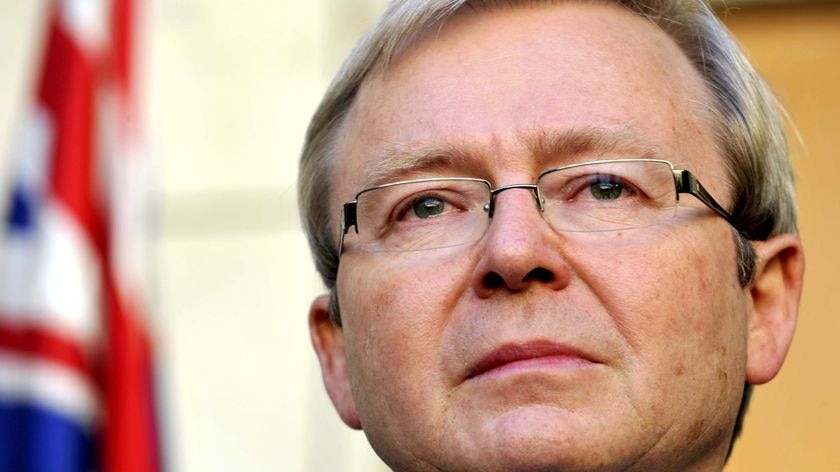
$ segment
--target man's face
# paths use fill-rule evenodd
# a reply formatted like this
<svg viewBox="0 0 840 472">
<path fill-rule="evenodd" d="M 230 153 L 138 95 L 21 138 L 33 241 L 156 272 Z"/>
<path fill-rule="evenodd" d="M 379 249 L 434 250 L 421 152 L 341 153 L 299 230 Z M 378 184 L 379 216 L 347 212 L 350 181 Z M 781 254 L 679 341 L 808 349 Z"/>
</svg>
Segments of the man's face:
<svg viewBox="0 0 840 472">
<path fill-rule="evenodd" d="M 499 194 L 491 226 L 477 243 L 452 248 L 398 253 L 364 251 L 348 234 L 337 283 L 343 326 L 342 332 L 352 398 L 343 398 L 344 419 L 357 416 L 373 447 L 393 468 L 412 470 L 675 470 L 719 464 L 728 445 L 745 378 L 746 339 L 745 292 L 738 284 L 731 227 L 691 197 L 682 197 L 676 218 L 656 227 L 597 233 L 558 233 L 543 220 L 528 190 L 512 190 Z M 459 14 L 403 52 L 385 73 L 367 79 L 342 132 L 332 205 L 336 210 L 385 169 L 394 180 L 436 176 L 484 177 L 496 186 L 532 182 L 542 170 L 578 161 L 632 157 L 664 158 L 695 173 L 720 202 L 729 202 L 725 169 L 704 110 L 710 100 L 699 77 L 674 43 L 651 23 L 614 6 L 570 3 L 563 5 Z M 402 173 L 398 162 L 382 166 L 383 154 L 443 147 L 457 151 L 458 159 L 440 155 Z M 537 157 L 533 144 L 540 136 L 566 140 Z M 616 139 L 583 140 L 593 133 Z"/>
</svg>

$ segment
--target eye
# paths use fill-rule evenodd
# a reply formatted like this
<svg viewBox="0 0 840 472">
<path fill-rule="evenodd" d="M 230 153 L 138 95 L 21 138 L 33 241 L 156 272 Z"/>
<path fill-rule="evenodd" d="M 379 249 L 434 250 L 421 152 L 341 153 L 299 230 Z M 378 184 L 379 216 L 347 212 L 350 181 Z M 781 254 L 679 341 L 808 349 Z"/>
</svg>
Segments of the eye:
<svg viewBox="0 0 840 472">
<path fill-rule="evenodd" d="M 589 190 L 593 198 L 597 200 L 614 200 L 620 198 L 625 189 L 619 177 L 611 176 L 597 176 L 592 179 L 589 186 Z"/>
<path fill-rule="evenodd" d="M 367 194 L 364 207 L 370 210 L 369 216 L 365 216 L 373 221 L 371 227 L 381 228 L 381 231 L 445 225 L 457 220 L 478 207 L 489 199 L 487 194 L 488 187 L 484 182 L 467 180 L 451 179 L 447 180 L 423 180 L 406 182 L 381 188 L 377 192 Z"/>
<path fill-rule="evenodd" d="M 392 205 L 394 209 L 389 217 L 390 221 L 403 223 L 420 222 L 430 222 L 435 219 L 442 218 L 451 213 L 465 208 L 464 198 L 457 193 L 447 190 L 438 189 L 431 191 L 427 190 L 416 194 L 404 197 L 400 203 Z"/>
<path fill-rule="evenodd" d="M 442 199 L 434 197 L 424 197 L 414 201 L 411 207 L 414 214 L 417 218 L 424 219 L 430 218 L 442 214 L 445 210 L 445 203 Z"/>
</svg>

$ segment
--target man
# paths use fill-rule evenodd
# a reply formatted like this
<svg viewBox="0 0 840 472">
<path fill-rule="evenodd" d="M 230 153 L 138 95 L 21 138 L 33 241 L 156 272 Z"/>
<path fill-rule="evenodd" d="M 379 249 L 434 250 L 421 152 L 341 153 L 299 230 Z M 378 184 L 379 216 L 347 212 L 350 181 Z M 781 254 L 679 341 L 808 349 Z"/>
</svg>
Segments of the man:
<svg viewBox="0 0 840 472">
<path fill-rule="evenodd" d="M 751 386 L 769 381 L 780 369 L 794 332 L 804 268 L 786 144 L 773 97 L 706 6 L 694 0 L 603 2 L 432 1 L 395 1 L 347 59 L 311 123 L 302 159 L 300 179 L 301 208 L 318 268 L 330 292 L 313 302 L 308 320 L 328 393 L 345 424 L 363 430 L 377 454 L 394 470 L 405 471 L 691 471 L 722 470 Z"/>
</svg>

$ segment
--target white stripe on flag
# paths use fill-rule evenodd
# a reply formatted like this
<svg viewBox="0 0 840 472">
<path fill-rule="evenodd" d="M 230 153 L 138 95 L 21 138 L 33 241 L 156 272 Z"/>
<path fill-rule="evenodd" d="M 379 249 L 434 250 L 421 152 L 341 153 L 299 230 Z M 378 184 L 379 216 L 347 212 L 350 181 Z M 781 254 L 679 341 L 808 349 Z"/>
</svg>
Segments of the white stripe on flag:
<svg viewBox="0 0 840 472">
<path fill-rule="evenodd" d="M 47 110 L 40 106 L 35 106 L 29 110 L 13 148 L 12 156 L 15 156 L 15 165 L 20 167 L 15 168 L 14 183 L 21 185 L 40 196 L 47 178 L 46 173 L 48 166 L 48 161 L 54 140 L 54 125 Z"/>
<path fill-rule="evenodd" d="M 150 188 L 149 159 L 137 137 L 139 123 L 131 121 L 137 117 L 131 117 L 126 121 L 119 120 L 119 103 L 116 91 L 113 87 L 101 87 L 97 102 L 102 151 L 101 172 L 105 178 L 109 208 L 112 267 L 120 294 L 134 302 L 139 303 L 150 298 L 149 263 L 152 259 L 148 242 L 151 236 L 149 223 L 153 220 Z M 138 313 L 145 313 L 145 306 L 137 306 Z"/>
<path fill-rule="evenodd" d="M 92 247 L 75 220 L 45 194 L 38 216 L 38 226 L 30 233 L 6 235 L 4 250 L 0 254 L 0 268 L 3 272 L 0 287 L 0 309 L 6 316 L 18 316 L 7 321 L 15 323 L 50 326 L 53 331 L 66 335 L 86 345 L 98 336 L 100 291 L 99 261 Z"/>
<path fill-rule="evenodd" d="M 11 400 L 20 400 L 49 409 L 61 414 L 85 427 L 92 425 L 95 420 L 97 399 L 91 387 L 78 373 L 53 363 L 40 359 L 22 356 L 0 351 L 0 398 Z"/>
<path fill-rule="evenodd" d="M 60 20 L 68 32 L 75 40 L 78 47 L 89 53 L 99 51 L 103 49 L 108 39 L 108 15 L 107 2 L 103 0 L 60 0 Z"/>
</svg>

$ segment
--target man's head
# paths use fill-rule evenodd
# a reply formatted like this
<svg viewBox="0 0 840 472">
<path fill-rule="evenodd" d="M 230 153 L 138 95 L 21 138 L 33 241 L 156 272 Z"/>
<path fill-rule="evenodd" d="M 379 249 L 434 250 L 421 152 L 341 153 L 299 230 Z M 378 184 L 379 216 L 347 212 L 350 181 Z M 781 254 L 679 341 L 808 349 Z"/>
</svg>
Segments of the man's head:
<svg viewBox="0 0 840 472">
<path fill-rule="evenodd" d="M 766 382 L 779 370 L 793 334 L 804 260 L 795 231 L 795 208 L 786 146 L 772 98 L 706 7 L 694 2 L 429 2 L 394 3 L 354 52 L 331 87 L 310 128 L 301 165 L 301 207 L 319 270 L 333 296 L 318 297 L 310 311 L 310 325 L 329 394 L 346 423 L 364 429 L 376 452 L 398 470 L 661 470 L 720 468 L 729 446 L 745 385 Z M 494 187 L 534 182 L 542 171 L 587 161 L 663 159 L 692 172 L 732 215 L 732 225 L 692 196 L 681 196 L 676 214 L 653 225 L 611 231 L 571 231 L 539 210 L 529 187 L 496 193 L 491 222 L 470 243 L 428 250 L 395 250 L 393 245 L 366 245 L 352 227 L 338 253 L 340 209 L 364 188 L 411 179 L 465 177 L 486 180 Z M 399 224 L 364 236 L 374 242 L 418 226 L 402 220 L 404 211 L 417 211 L 415 198 L 391 209 L 382 198 L 375 209 Z M 466 212 L 437 188 L 432 196 L 457 218 Z M 644 202 L 646 185 L 625 186 Z"/>
</svg>

